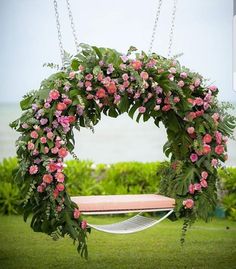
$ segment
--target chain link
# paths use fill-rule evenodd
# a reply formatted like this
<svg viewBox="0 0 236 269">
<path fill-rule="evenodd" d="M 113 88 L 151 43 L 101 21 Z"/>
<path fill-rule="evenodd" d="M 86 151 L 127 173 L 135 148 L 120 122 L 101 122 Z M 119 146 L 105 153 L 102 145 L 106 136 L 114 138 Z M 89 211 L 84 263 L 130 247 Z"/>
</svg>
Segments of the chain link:
<svg viewBox="0 0 236 269">
<path fill-rule="evenodd" d="M 158 5 L 155 18 L 153 29 L 151 37 L 151 39 L 149 47 L 148 54 L 151 54 L 153 45 L 155 38 L 156 34 L 156 30 L 160 14 L 162 4 L 162 0 L 159 0 L 158 3 Z"/>
<path fill-rule="evenodd" d="M 177 4 L 177 0 L 174 0 L 174 4 L 172 14 L 171 29 L 170 28 L 169 42 L 168 53 L 168 57 L 170 57 L 171 53 L 172 46 L 173 42 L 174 31 L 175 23 L 176 16 Z"/>
<path fill-rule="evenodd" d="M 71 26 L 72 32 L 74 38 L 75 46 L 78 53 L 79 51 L 79 44 L 78 40 L 75 26 L 73 17 L 70 4 L 69 0 L 66 0 L 66 1 L 68 12 L 69 17 Z"/>
<path fill-rule="evenodd" d="M 73 152 L 71 152 L 72 157 L 77 161 L 80 161 L 79 157 Z"/>
<path fill-rule="evenodd" d="M 64 50 L 62 42 L 62 38 L 60 26 L 59 16 L 58 9 L 57 1 L 55 0 L 53 1 L 55 13 L 56 23 L 58 38 L 59 44 L 60 54 L 62 62 L 62 66 L 64 62 Z"/>
</svg>

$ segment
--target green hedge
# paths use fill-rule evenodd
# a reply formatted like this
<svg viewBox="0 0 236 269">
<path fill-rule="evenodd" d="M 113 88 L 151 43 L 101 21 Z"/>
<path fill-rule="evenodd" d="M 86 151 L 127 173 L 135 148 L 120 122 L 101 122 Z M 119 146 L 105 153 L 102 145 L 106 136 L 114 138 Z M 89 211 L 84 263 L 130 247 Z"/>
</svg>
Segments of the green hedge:
<svg viewBox="0 0 236 269">
<path fill-rule="evenodd" d="M 71 196 L 80 195 L 90 195 L 140 193 L 158 193 L 162 170 L 169 165 L 168 162 L 152 162 L 148 163 L 134 162 L 122 162 L 109 165 L 101 164 L 96 165 L 91 161 L 79 161 L 71 160 L 66 162 L 67 166 L 64 171 L 68 177 L 67 180 L 67 188 Z M 0 178 L 1 182 L 0 187 L 0 212 L 4 214 L 16 214 L 23 198 L 20 193 L 20 191 L 14 182 L 12 174 L 12 170 L 17 166 L 17 162 L 16 158 L 9 158 L 3 160 L 0 164 Z M 219 169 L 219 174 L 221 179 L 220 183 L 219 198 L 219 204 L 224 208 L 226 216 L 236 221 L 236 168 L 229 167 L 225 169 Z"/>
</svg>

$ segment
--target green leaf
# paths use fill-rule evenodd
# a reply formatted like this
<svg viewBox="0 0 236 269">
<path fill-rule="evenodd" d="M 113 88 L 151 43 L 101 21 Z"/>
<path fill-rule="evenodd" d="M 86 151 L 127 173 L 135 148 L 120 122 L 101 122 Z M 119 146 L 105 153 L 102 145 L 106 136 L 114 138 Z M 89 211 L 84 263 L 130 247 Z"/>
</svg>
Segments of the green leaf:
<svg viewBox="0 0 236 269">
<path fill-rule="evenodd" d="M 131 108 L 128 113 L 129 116 L 133 119 L 134 114 L 135 112 L 138 108 L 139 106 L 140 108 L 140 102 L 139 101 L 135 102 L 135 103 Z"/>
<path fill-rule="evenodd" d="M 34 99 L 32 96 L 30 96 L 24 99 L 20 102 L 20 106 L 22 110 L 26 110 L 32 107 L 32 103 Z"/>
<path fill-rule="evenodd" d="M 116 118 L 119 114 L 115 108 L 113 107 L 111 107 L 108 112 L 108 114 L 111 118 L 112 117 Z"/>
<path fill-rule="evenodd" d="M 125 96 L 122 96 L 120 101 L 118 105 L 118 107 L 121 112 L 121 113 L 128 112 L 129 107 L 130 103 L 129 105 L 129 100 L 127 94 L 123 95 Z"/>
<path fill-rule="evenodd" d="M 73 59 L 71 63 L 71 68 L 75 71 L 77 71 L 79 66 L 79 61 L 77 59 Z"/>
</svg>

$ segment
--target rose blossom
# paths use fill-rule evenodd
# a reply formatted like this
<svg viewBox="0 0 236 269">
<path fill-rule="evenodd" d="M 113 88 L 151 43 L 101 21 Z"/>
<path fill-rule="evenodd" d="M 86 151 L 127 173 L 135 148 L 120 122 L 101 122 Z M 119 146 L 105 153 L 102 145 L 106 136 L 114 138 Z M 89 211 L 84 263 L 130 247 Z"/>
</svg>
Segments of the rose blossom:
<svg viewBox="0 0 236 269">
<path fill-rule="evenodd" d="M 182 88 L 185 84 L 183 80 L 181 80 L 178 82 L 178 86 Z"/>
<path fill-rule="evenodd" d="M 55 90 L 51 90 L 49 93 L 49 97 L 53 100 L 57 100 L 59 98 L 60 94 L 58 90 L 54 89 Z"/>
<path fill-rule="evenodd" d="M 140 107 L 139 107 L 138 111 L 139 109 L 139 113 L 145 113 L 146 111 L 146 107 L 142 106 Z"/>
<path fill-rule="evenodd" d="M 48 172 L 52 172 L 51 173 L 56 171 L 57 169 L 57 165 L 54 163 L 49 163 L 46 168 Z"/>
<path fill-rule="evenodd" d="M 89 81 L 93 79 L 93 75 L 90 73 L 86 75 L 85 78 L 85 79 Z"/>
<path fill-rule="evenodd" d="M 194 185 L 192 184 L 190 184 L 188 190 L 190 194 L 194 194 L 195 190 Z"/>
<path fill-rule="evenodd" d="M 48 139 L 52 140 L 54 136 L 53 132 L 49 131 L 46 136 L 47 136 Z"/>
<path fill-rule="evenodd" d="M 59 182 L 56 186 L 56 189 L 60 192 L 62 192 L 65 188 L 64 184 L 60 183 Z"/>
<path fill-rule="evenodd" d="M 185 208 L 186 210 L 188 208 L 189 209 L 193 208 L 194 204 L 194 201 L 192 199 L 188 199 L 183 201 L 183 205 Z"/>
<path fill-rule="evenodd" d="M 86 219 L 85 221 L 84 219 L 81 223 L 81 227 L 84 231 L 86 229 L 87 225 Z"/>
<path fill-rule="evenodd" d="M 197 191 L 201 191 L 201 184 L 197 183 L 194 184 L 194 189 Z"/>
<path fill-rule="evenodd" d="M 37 188 L 37 190 L 40 194 L 41 193 L 44 191 L 44 187 L 41 185 L 40 184 Z"/>
<path fill-rule="evenodd" d="M 27 145 L 28 150 L 33 150 L 34 148 L 34 144 L 32 142 L 28 142 L 28 147 Z"/>
<path fill-rule="evenodd" d="M 198 107 L 199 106 L 203 105 L 203 99 L 199 97 L 195 98 L 195 103 Z"/>
<path fill-rule="evenodd" d="M 190 156 L 190 160 L 193 162 L 196 162 L 198 159 L 198 155 L 194 153 L 193 152 Z"/>
<path fill-rule="evenodd" d="M 200 185 L 204 188 L 205 188 L 209 185 L 208 184 L 207 182 L 204 178 L 200 180 Z"/>
<path fill-rule="evenodd" d="M 221 155 L 224 151 L 224 146 L 222 145 L 217 145 L 215 148 L 215 153 L 218 153 L 216 154 Z"/>
<path fill-rule="evenodd" d="M 177 97 L 174 97 L 173 101 L 175 102 L 173 103 L 177 103 L 180 102 L 180 98 L 176 96 Z"/>
<path fill-rule="evenodd" d="M 24 123 L 20 126 L 24 129 L 26 129 L 30 126 L 26 123 Z"/>
<path fill-rule="evenodd" d="M 58 171 L 55 175 L 55 177 L 59 183 L 60 182 L 63 183 L 64 181 L 64 177 L 65 177 L 63 173 L 59 172 Z"/>
<path fill-rule="evenodd" d="M 162 99 L 161 98 L 157 98 L 156 101 L 157 104 L 161 104 L 162 103 Z"/>
<path fill-rule="evenodd" d="M 69 79 L 74 79 L 76 73 L 73 71 L 72 70 L 69 74 Z"/>
<path fill-rule="evenodd" d="M 188 75 L 187 74 L 186 72 L 181 72 L 180 75 L 181 78 L 186 79 Z"/>
<path fill-rule="evenodd" d="M 221 144 L 222 142 L 222 133 L 218 131 L 216 131 L 215 134 L 216 142 L 217 144 Z"/>
<path fill-rule="evenodd" d="M 51 174 L 45 174 L 43 177 L 43 182 L 50 184 L 52 182 L 53 178 Z"/>
<path fill-rule="evenodd" d="M 187 131 L 189 134 L 194 134 L 195 130 L 195 128 L 193 127 L 189 127 L 188 126 Z"/>
<path fill-rule="evenodd" d="M 126 81 L 129 79 L 129 75 L 126 73 L 125 72 L 122 76 L 122 78 L 125 82 Z"/>
<path fill-rule="evenodd" d="M 196 80 L 195 78 L 194 85 L 196 87 L 200 86 L 201 82 L 201 81 L 198 77 Z"/>
<path fill-rule="evenodd" d="M 107 87 L 106 85 L 107 90 L 109 94 L 113 94 L 116 93 L 117 89 L 117 88 L 114 81 L 112 81 L 112 83 L 111 81 Z"/>
<path fill-rule="evenodd" d="M 64 148 L 60 148 L 58 152 L 58 155 L 62 158 L 66 157 L 68 155 L 68 151 Z"/>
<path fill-rule="evenodd" d="M 131 65 L 132 65 L 132 66 L 135 70 L 139 70 L 141 68 L 142 64 L 143 63 L 139 60 L 134 60 Z"/>
<path fill-rule="evenodd" d="M 216 159 L 212 159 L 211 164 L 212 166 L 216 168 L 217 164 L 218 164 L 218 160 Z"/>
<path fill-rule="evenodd" d="M 154 108 L 155 112 L 156 111 L 160 110 L 160 105 L 156 105 Z"/>
<path fill-rule="evenodd" d="M 36 139 L 38 138 L 38 133 L 36 131 L 32 131 L 30 134 L 31 138 Z"/>
<path fill-rule="evenodd" d="M 51 151 L 53 154 L 57 154 L 59 150 L 58 147 L 53 147 L 51 150 Z"/>
<path fill-rule="evenodd" d="M 209 174 L 205 171 L 204 170 L 201 174 L 201 175 L 203 179 L 207 179 L 208 175 Z"/>
<path fill-rule="evenodd" d="M 44 144 L 48 141 L 47 140 L 46 137 L 41 137 L 40 140 L 41 143 Z"/>
<path fill-rule="evenodd" d="M 41 118 L 40 120 L 40 124 L 43 125 L 47 124 L 48 120 L 47 118 Z"/>
<path fill-rule="evenodd" d="M 167 104 L 168 105 L 164 105 L 162 108 L 162 112 L 163 111 L 167 112 L 168 111 L 171 109 L 171 105 Z"/>
<path fill-rule="evenodd" d="M 96 94 L 96 96 L 100 99 L 105 97 L 106 95 L 106 93 L 104 89 L 103 88 L 99 88 Z"/>
<path fill-rule="evenodd" d="M 38 166 L 36 165 L 31 165 L 29 169 L 29 173 L 32 175 L 37 173 L 38 171 Z"/>
<path fill-rule="evenodd" d="M 212 140 L 212 136 L 210 134 L 206 134 L 203 138 L 203 142 L 206 143 L 210 143 Z"/>
<path fill-rule="evenodd" d="M 81 213 L 79 210 L 80 209 L 75 208 L 73 214 L 74 218 L 77 219 L 80 217 Z"/>
<path fill-rule="evenodd" d="M 214 92 L 218 89 L 217 86 L 213 85 L 209 86 L 208 89 L 212 91 L 213 92 Z"/>
<path fill-rule="evenodd" d="M 211 152 L 211 148 L 210 145 L 204 144 L 203 147 L 203 154 L 206 155 Z"/>
<path fill-rule="evenodd" d="M 49 152 L 49 148 L 48 147 L 44 147 L 44 154 L 47 154 Z"/>
<path fill-rule="evenodd" d="M 72 103 L 72 100 L 68 98 L 65 98 L 63 101 L 64 104 L 69 105 Z"/>
<path fill-rule="evenodd" d="M 56 108 L 58 111 L 62 111 L 66 109 L 67 107 L 67 105 L 65 103 L 59 102 L 56 107 Z"/>
<path fill-rule="evenodd" d="M 149 78 L 149 74 L 147 72 L 143 71 L 140 73 L 140 77 L 144 80 L 147 80 Z"/>
<path fill-rule="evenodd" d="M 214 113 L 212 116 L 212 117 L 215 122 L 218 121 L 219 117 L 219 113 Z"/>
</svg>

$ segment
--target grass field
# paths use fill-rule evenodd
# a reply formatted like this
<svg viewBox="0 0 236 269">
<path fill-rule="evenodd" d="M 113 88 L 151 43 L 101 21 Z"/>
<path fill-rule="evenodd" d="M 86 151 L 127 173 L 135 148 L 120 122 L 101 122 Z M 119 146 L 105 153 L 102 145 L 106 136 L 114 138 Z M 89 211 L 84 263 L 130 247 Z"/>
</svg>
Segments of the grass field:
<svg viewBox="0 0 236 269">
<path fill-rule="evenodd" d="M 30 229 L 29 224 L 25 224 L 20 216 L 0 216 L 0 269 L 14 268 L 19 269 L 35 268 L 39 269 L 44 268 L 90 268 L 94 269 L 99 268 L 103 269 L 140 268 L 148 268 L 152 269 L 157 268 L 196 268 L 231 269 L 236 268 L 236 223 L 224 220 L 214 220 L 210 223 L 196 222 L 187 235 L 187 241 L 184 247 L 181 247 L 179 242 L 181 226 L 181 222 L 171 222 L 167 220 L 156 226 L 150 229 L 136 234 L 126 235 L 110 235 L 95 231 L 89 236 L 89 261 L 81 259 L 72 243 L 71 239 L 62 239 L 56 242 L 49 237 L 43 234 L 35 233 Z M 117 220 L 119 218 L 102 218 L 96 219 L 91 217 L 87 219 L 91 222 L 99 221 L 103 223 Z"/>
</svg>

